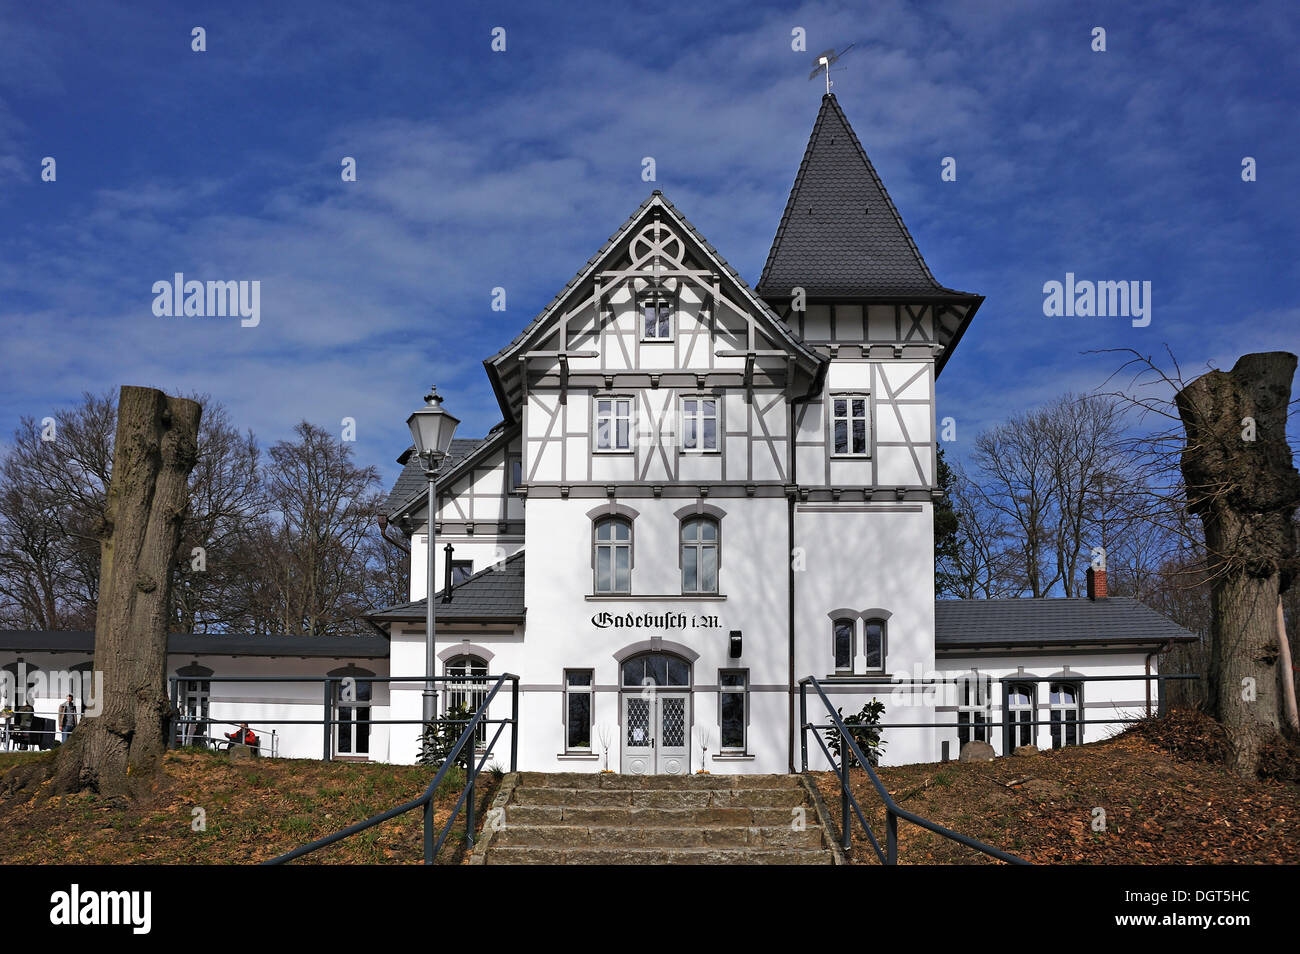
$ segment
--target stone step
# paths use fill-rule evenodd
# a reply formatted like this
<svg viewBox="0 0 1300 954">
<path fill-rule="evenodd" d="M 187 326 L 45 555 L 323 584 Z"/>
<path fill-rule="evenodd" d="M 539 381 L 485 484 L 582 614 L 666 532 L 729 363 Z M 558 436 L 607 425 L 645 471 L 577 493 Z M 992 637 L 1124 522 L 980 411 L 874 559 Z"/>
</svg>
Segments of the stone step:
<svg viewBox="0 0 1300 954">
<path fill-rule="evenodd" d="M 521 772 L 518 783 L 521 787 L 534 788 L 669 790 L 689 789 L 694 790 L 775 788 L 780 789 L 798 789 L 802 787 L 798 775 L 629 775 L 617 773 L 555 773 Z"/>
<path fill-rule="evenodd" d="M 824 847 L 822 831 L 818 826 L 795 831 L 789 827 L 765 827 L 633 828 L 572 826 L 568 825 L 509 825 L 494 832 L 493 851 L 500 846 L 564 848 L 568 847 L 689 848 L 710 847 L 721 848 L 744 847 L 820 849 Z"/>
<path fill-rule="evenodd" d="M 809 824 L 816 824 L 816 813 L 808 807 L 801 817 L 795 814 L 794 808 L 730 806 L 726 807 L 676 808 L 628 806 L 587 807 L 556 805 L 526 805 L 510 804 L 504 810 L 505 825 L 546 825 L 673 828 L 684 827 L 788 827 L 797 819 Z"/>
<path fill-rule="evenodd" d="M 483 859 L 485 864 L 537 864 L 541 865 L 580 864 L 605 865 L 655 865 L 678 864 L 721 865 L 807 865 L 832 863 L 832 852 L 822 849 L 809 850 L 774 848 L 749 849 L 737 848 L 718 848 L 676 849 L 668 848 L 579 847 L 575 848 L 500 846 L 494 844 Z"/>
<path fill-rule="evenodd" d="M 727 788 L 658 790 L 599 788 L 521 787 L 515 789 L 512 803 L 519 805 L 539 806 L 548 805 L 570 807 L 726 808 L 731 807 L 766 808 L 790 808 L 803 804 L 806 796 L 803 788 L 759 788 L 751 789 Z"/>
</svg>

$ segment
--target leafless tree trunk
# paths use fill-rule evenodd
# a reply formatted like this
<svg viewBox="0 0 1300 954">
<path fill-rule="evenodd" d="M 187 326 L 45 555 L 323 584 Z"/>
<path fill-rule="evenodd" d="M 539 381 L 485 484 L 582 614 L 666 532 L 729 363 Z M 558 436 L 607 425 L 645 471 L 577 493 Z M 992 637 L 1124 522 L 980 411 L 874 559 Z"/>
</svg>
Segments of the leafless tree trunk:
<svg viewBox="0 0 1300 954">
<path fill-rule="evenodd" d="M 103 712 L 82 721 L 57 756 L 54 787 L 57 793 L 90 789 L 113 796 L 139 793 L 151 781 L 164 748 L 169 706 L 165 674 L 172 566 L 188 501 L 188 477 L 195 464 L 201 405 L 188 399 L 169 397 L 151 388 L 123 387 L 120 396 L 112 475 L 103 522 L 99 530 L 101 544 L 99 602 L 96 618 L 95 670 L 103 673 Z"/>
<path fill-rule="evenodd" d="M 1212 622 L 1210 700 L 1233 745 L 1235 771 L 1244 777 L 1255 776 L 1261 748 L 1279 735 L 1280 705 L 1276 611 L 1280 593 L 1288 588 L 1298 566 L 1292 521 L 1300 499 L 1300 480 L 1286 438 L 1287 413 L 1297 358 L 1291 353 L 1275 352 L 1242 356 L 1230 372 L 1213 371 L 1194 380 L 1174 398 L 1188 437 L 1180 462 L 1188 493 L 1188 509 L 1200 517 L 1204 526 L 1211 583 Z"/>
</svg>

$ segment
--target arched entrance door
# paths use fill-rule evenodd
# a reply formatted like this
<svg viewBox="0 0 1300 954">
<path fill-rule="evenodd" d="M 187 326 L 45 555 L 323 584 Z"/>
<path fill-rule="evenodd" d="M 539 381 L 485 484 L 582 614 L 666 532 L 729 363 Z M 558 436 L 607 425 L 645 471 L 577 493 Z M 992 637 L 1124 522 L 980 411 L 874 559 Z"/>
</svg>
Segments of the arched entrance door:
<svg viewBox="0 0 1300 954">
<path fill-rule="evenodd" d="M 627 658 L 621 665 L 621 701 L 623 734 L 621 750 L 622 772 L 630 774 L 661 774 L 684 775 L 690 772 L 689 744 L 691 724 L 690 701 L 691 665 L 685 659 L 666 652 L 650 652 Z"/>
</svg>

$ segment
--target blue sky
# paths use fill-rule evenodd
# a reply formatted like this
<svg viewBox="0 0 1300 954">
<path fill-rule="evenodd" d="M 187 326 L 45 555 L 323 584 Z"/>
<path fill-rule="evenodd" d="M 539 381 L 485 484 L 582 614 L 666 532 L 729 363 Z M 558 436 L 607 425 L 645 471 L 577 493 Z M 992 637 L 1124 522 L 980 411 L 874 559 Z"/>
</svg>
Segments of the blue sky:
<svg viewBox="0 0 1300 954">
<path fill-rule="evenodd" d="M 1300 210 L 1300 8 L 1294 3 L 733 3 L 573 4 L 112 3 L 0 4 L 0 434 L 93 392 L 128 383 L 213 394 L 266 443 L 285 437 L 301 417 L 336 430 L 343 416 L 357 419 L 357 455 L 392 476 L 407 438 L 403 420 L 435 380 L 467 436 L 480 435 L 500 417 L 480 363 L 516 334 L 653 188 L 660 188 L 751 283 L 756 282 L 820 103 L 821 82 L 806 79 L 814 52 L 857 42 L 834 77 L 836 94 L 939 281 L 988 298 L 939 382 L 939 414 L 957 418 L 956 458 L 981 428 L 1064 391 L 1096 388 L 1121 359 L 1087 349 L 1172 347 L 1184 369 L 1230 365 L 1242 352 L 1300 347 L 1297 252 Z M 1152 281 L 1152 323 L 1141 329 L 1120 318 L 1044 318 L 1042 285 L 1070 271 L 1083 279 Z M 152 285 L 180 271 L 193 279 L 260 280 L 262 321 L 154 317 Z M 357 158 L 358 182 L 340 181 L 341 157 Z M 942 157 L 957 158 L 957 182 L 940 181 Z M 191 51 L 192 27 L 207 29 L 207 52 Z M 641 181 L 641 158 L 656 158 L 657 182 Z M 57 159 L 57 181 L 39 179 L 44 156 Z M 493 287 L 507 289 L 507 311 L 490 310 Z M 1089 49 L 1095 26 L 1106 28 L 1107 52 Z M 1241 181 L 1244 156 L 1257 160 L 1258 181 Z M 506 52 L 489 49 L 496 26 L 506 28 Z M 793 29 L 806 30 L 808 51 L 791 50 Z"/>
</svg>

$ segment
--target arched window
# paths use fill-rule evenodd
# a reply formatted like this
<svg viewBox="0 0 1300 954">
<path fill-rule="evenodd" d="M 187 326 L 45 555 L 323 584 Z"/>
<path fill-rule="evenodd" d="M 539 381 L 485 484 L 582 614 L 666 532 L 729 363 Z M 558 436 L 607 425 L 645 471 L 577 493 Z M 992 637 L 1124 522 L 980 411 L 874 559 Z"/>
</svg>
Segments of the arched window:
<svg viewBox="0 0 1300 954">
<path fill-rule="evenodd" d="M 596 521 L 594 527 L 594 549 L 595 593 L 630 593 L 630 571 L 632 559 L 632 545 L 631 522 L 622 517 L 606 517 Z"/>
<path fill-rule="evenodd" d="M 486 677 L 488 672 L 487 662 L 480 657 L 472 655 L 460 655 L 446 661 L 444 672 L 449 678 L 445 697 L 447 713 L 457 706 L 464 706 L 470 717 L 483 704 L 487 695 Z M 475 732 L 475 746 L 482 747 L 486 746 L 487 723 L 480 723 Z"/>
<path fill-rule="evenodd" d="M 374 683 L 363 677 L 372 677 L 376 674 L 371 671 L 350 665 L 327 673 L 338 681 L 333 682 L 334 707 L 336 723 L 334 727 L 335 754 L 347 758 L 368 758 L 371 729 L 371 707 Z"/>
<path fill-rule="evenodd" d="M 1035 720 L 1036 700 L 1036 686 L 1029 682 L 1009 684 L 1007 690 L 1007 750 L 1006 754 L 1018 746 L 1035 744 L 1036 732 Z"/>
<path fill-rule="evenodd" d="M 719 540 L 719 526 L 717 521 L 710 517 L 692 517 L 681 522 L 681 553 L 682 593 L 687 594 L 709 594 L 718 592 Z"/>
<path fill-rule="evenodd" d="M 835 669 L 836 673 L 851 673 L 855 651 L 855 642 L 856 620 L 852 618 L 840 618 L 833 621 L 833 646 Z"/>
<path fill-rule="evenodd" d="M 1051 682 L 1049 686 L 1049 703 L 1052 746 L 1054 749 L 1069 745 L 1081 744 L 1083 731 L 1082 719 L 1083 715 L 1080 684 L 1072 682 Z"/>
<path fill-rule="evenodd" d="M 991 676 L 974 671 L 957 678 L 958 700 L 958 728 L 959 744 L 964 745 L 971 740 L 989 742 L 991 715 Z"/>
</svg>

